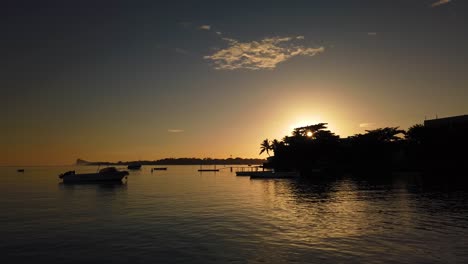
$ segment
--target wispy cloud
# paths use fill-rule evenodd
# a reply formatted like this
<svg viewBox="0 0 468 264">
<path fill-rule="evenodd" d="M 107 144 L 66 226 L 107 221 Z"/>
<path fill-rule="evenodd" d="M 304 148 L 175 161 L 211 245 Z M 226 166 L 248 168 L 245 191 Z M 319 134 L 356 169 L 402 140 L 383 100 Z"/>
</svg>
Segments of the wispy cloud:
<svg viewBox="0 0 468 264">
<path fill-rule="evenodd" d="M 249 69 L 249 70 L 274 69 L 277 64 L 296 56 L 312 56 L 325 51 L 325 47 L 319 47 L 315 48 L 298 45 L 297 42 L 304 39 L 303 35 L 294 37 L 280 37 L 266 38 L 260 41 L 244 42 L 240 42 L 231 38 L 224 38 L 222 39 L 228 42 L 228 47 L 215 52 L 214 54 L 203 57 L 207 60 L 211 61 L 213 64 L 215 69 L 222 70 Z"/>
<path fill-rule="evenodd" d="M 375 126 L 375 123 L 362 123 L 358 125 L 360 126 L 358 127 L 363 128 L 370 128 Z"/>
<path fill-rule="evenodd" d="M 376 36 L 377 34 L 377 32 L 368 32 L 367 34 L 370 36 Z"/>
<path fill-rule="evenodd" d="M 175 48 L 175 52 L 180 54 L 184 54 L 185 55 L 190 54 L 190 52 L 184 49 L 180 48 Z"/>
<path fill-rule="evenodd" d="M 190 22 L 179 22 L 178 25 L 184 28 L 188 28 L 192 27 L 192 23 Z"/>
<path fill-rule="evenodd" d="M 436 7 L 442 5 L 447 4 L 452 1 L 450 0 L 440 0 L 436 2 L 432 4 L 431 3 L 431 7 Z"/>
<path fill-rule="evenodd" d="M 184 132 L 184 130 L 178 129 L 168 129 L 168 132 L 171 133 L 180 133 Z"/>
<path fill-rule="evenodd" d="M 207 31 L 211 30 L 211 26 L 209 25 L 202 25 L 198 28 L 201 30 L 207 30 Z"/>
</svg>

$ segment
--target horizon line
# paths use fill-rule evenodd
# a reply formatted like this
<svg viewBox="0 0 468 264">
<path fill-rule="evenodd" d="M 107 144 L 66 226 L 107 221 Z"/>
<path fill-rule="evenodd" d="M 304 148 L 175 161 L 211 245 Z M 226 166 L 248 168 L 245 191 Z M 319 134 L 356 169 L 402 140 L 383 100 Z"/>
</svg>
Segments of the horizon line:
<svg viewBox="0 0 468 264">
<path fill-rule="evenodd" d="M 92 161 L 79 158 L 76 159 L 74 163 L 64 164 L 43 165 L 39 164 L 35 164 L 21 165 L 17 164 L 9 165 L 11 164 L 5 165 L 0 165 L 0 167 L 51 167 L 72 166 L 77 166 L 76 162 L 78 159 L 89 163 L 118 163 L 120 162 L 125 163 L 139 161 L 147 161 L 151 162 L 164 160 L 167 159 L 210 159 L 214 160 L 219 159 L 217 160 L 238 159 L 244 159 L 242 160 L 252 159 L 265 160 L 268 158 L 244 158 L 240 157 L 216 158 L 206 157 L 202 158 L 192 157 L 182 157 L 176 158 L 170 157 L 172 158 L 166 158 L 151 160 L 147 159 L 129 160 L 123 161 L 125 160 L 113 161 Z M 188 165 L 193 165 L 191 164 L 185 164 Z"/>
</svg>

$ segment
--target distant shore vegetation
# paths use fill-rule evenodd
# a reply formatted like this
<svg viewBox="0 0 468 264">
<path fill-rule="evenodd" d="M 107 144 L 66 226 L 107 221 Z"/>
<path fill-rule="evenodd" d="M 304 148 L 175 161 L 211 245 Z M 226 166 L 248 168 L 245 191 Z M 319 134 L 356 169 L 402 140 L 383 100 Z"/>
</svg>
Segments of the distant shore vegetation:
<svg viewBox="0 0 468 264">
<path fill-rule="evenodd" d="M 265 163 L 266 161 L 265 159 L 245 158 L 236 157 L 236 158 L 217 159 L 209 158 L 168 158 L 157 160 L 150 161 L 150 160 L 124 161 L 113 162 L 101 161 L 88 161 L 81 159 L 77 159 L 76 165 L 123 165 L 137 164 L 146 165 L 259 165 Z"/>
</svg>

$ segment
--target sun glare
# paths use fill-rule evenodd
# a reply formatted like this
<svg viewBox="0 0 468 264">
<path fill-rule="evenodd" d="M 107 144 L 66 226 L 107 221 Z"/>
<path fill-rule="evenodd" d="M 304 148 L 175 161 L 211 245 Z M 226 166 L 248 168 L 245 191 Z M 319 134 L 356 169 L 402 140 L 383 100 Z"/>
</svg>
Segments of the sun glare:
<svg viewBox="0 0 468 264">
<path fill-rule="evenodd" d="M 306 137 L 312 137 L 313 135 L 314 134 L 310 131 L 308 131 L 306 135 L 308 136 Z"/>
</svg>

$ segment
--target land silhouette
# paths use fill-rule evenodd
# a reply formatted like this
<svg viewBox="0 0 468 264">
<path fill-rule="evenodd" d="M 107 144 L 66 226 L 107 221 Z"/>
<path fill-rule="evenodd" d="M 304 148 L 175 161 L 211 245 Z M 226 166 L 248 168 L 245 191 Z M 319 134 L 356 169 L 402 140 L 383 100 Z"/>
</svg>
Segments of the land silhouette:
<svg viewBox="0 0 468 264">
<path fill-rule="evenodd" d="M 75 165 L 103 165 L 107 166 L 112 165 L 120 165 L 124 166 L 133 164 L 150 165 L 244 165 L 248 164 L 255 165 L 259 165 L 265 163 L 266 159 L 244 158 L 237 157 L 235 158 L 220 159 L 206 158 L 168 158 L 157 160 L 149 161 L 151 160 L 125 161 L 112 162 L 104 161 L 88 161 L 81 159 L 77 159 Z"/>
<path fill-rule="evenodd" d="M 468 116 L 452 117 L 425 121 L 425 124 L 417 124 L 412 126 L 406 131 L 397 127 L 387 127 L 370 130 L 363 134 L 357 134 L 346 138 L 342 138 L 327 129 L 327 123 L 322 123 L 295 128 L 290 136 L 286 136 L 281 140 L 262 140 L 260 147 L 260 153 L 274 153 L 267 160 L 266 167 L 273 168 L 278 171 L 300 171 L 302 175 L 312 176 L 318 172 L 338 173 L 343 172 L 350 172 L 364 175 L 400 172 L 418 172 L 428 177 L 441 174 L 464 181 L 468 166 L 467 160 L 468 138 Z"/>
</svg>

